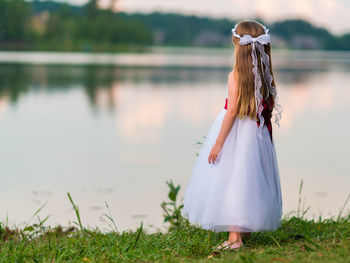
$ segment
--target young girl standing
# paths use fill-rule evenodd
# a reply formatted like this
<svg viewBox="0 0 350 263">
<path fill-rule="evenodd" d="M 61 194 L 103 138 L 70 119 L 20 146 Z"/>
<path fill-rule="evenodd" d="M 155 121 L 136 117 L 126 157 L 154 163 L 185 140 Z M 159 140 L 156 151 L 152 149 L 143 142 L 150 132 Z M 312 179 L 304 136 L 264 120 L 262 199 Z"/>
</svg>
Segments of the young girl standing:
<svg viewBox="0 0 350 263">
<path fill-rule="evenodd" d="M 224 109 L 220 112 L 209 131 L 198 156 L 185 192 L 183 214 L 191 223 L 198 224 L 204 229 L 220 232 L 224 231 L 229 232 L 229 239 L 216 248 L 220 249 L 237 249 L 243 245 L 242 240 L 243 236 L 251 232 L 276 230 L 280 225 L 282 213 L 282 203 L 279 174 L 272 134 L 271 118 L 273 109 L 277 111 L 275 115 L 275 121 L 278 126 L 281 115 L 281 107 L 277 103 L 277 95 L 272 70 L 270 48 L 270 36 L 267 29 L 259 23 L 252 21 L 242 21 L 236 25 L 232 31 L 235 48 L 235 60 L 234 71 L 228 75 L 228 90 Z"/>
</svg>

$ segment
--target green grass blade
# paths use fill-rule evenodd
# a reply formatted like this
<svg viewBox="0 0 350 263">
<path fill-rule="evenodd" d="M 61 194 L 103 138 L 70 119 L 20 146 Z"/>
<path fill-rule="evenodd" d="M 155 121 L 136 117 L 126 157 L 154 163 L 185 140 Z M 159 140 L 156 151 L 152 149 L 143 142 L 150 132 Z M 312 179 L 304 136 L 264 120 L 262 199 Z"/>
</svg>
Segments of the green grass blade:
<svg viewBox="0 0 350 263">
<path fill-rule="evenodd" d="M 31 221 L 32 221 L 35 216 L 39 214 L 41 210 L 45 207 L 48 202 L 47 200 L 41 207 L 37 210 L 36 211 L 32 216 L 28 222 L 26 223 L 25 227 L 27 227 Z"/>
<path fill-rule="evenodd" d="M 107 210 L 109 214 L 104 213 L 104 216 L 108 218 L 111 222 L 114 228 L 115 232 L 118 232 L 118 228 L 117 227 L 114 219 L 113 218 L 107 202 L 105 200 L 105 203 Z"/>
<path fill-rule="evenodd" d="M 126 250 L 127 251 L 131 248 L 133 248 L 135 246 L 139 239 L 143 228 L 143 223 L 142 221 L 139 229 L 137 233 L 137 236 L 134 242 L 131 244 L 129 246 Z"/>
<path fill-rule="evenodd" d="M 338 222 L 341 218 L 341 216 L 350 198 L 350 194 L 349 194 L 345 202 L 338 215 L 337 220 Z"/>
<path fill-rule="evenodd" d="M 69 192 L 67 192 L 68 197 L 72 205 L 76 215 L 78 222 L 77 226 L 78 224 L 80 228 L 83 232 L 84 229 L 82 225 L 82 224 L 79 211 L 78 206 L 76 206 Z"/>
</svg>

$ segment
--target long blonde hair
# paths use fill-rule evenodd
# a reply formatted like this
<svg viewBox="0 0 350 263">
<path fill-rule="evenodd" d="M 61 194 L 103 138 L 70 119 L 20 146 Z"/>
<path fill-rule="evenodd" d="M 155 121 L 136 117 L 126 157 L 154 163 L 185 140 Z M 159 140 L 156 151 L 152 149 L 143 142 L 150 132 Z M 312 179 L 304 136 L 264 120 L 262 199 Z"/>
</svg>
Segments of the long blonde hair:
<svg viewBox="0 0 350 263">
<path fill-rule="evenodd" d="M 233 41 L 235 45 L 235 59 L 234 72 L 238 85 L 238 100 L 237 104 L 238 116 L 241 119 L 247 116 L 253 120 L 257 120 L 256 111 L 254 76 L 252 71 L 253 67 L 251 54 L 252 50 L 252 44 L 244 45 L 239 45 L 239 39 L 233 36 Z M 241 36 L 246 35 L 250 35 L 253 37 L 257 37 L 260 35 L 265 33 L 263 26 L 257 22 L 253 21 L 242 21 L 237 26 L 236 33 Z M 271 61 L 271 48 L 269 44 L 263 46 L 265 51 L 269 56 L 270 68 L 272 78 L 273 76 L 272 85 L 275 86 Z M 268 95 L 273 96 L 272 94 L 268 94 L 268 89 L 263 78 L 260 92 L 265 99 Z M 258 72 L 262 77 L 260 55 L 257 51 L 258 68 Z M 274 105 L 270 105 L 271 108 Z"/>
</svg>

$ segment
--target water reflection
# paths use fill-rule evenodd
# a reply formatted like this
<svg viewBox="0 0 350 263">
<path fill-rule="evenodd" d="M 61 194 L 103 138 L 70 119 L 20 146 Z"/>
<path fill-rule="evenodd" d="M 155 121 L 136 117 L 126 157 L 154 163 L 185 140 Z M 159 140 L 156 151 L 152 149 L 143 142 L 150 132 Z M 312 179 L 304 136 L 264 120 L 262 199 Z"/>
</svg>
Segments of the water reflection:
<svg viewBox="0 0 350 263">
<path fill-rule="evenodd" d="M 15 105 L 21 94 L 24 94 L 30 90 L 30 92 L 37 92 L 44 89 L 48 92 L 53 91 L 64 91 L 75 88 L 77 85 L 82 86 L 89 101 L 93 109 L 103 108 L 110 109 L 114 109 L 117 107 L 118 95 L 118 89 L 121 82 L 125 83 L 129 82 L 138 83 L 152 83 L 156 84 L 163 83 L 179 83 L 188 82 L 213 83 L 224 80 L 228 70 L 210 70 L 188 69 L 173 69 L 169 68 L 165 69 L 139 68 L 125 68 L 98 66 L 53 66 L 10 64 L 0 64 L 0 98 L 4 98 L 4 101 L 11 100 Z"/>
<path fill-rule="evenodd" d="M 84 66 L 0 64 L 0 165 L 3 182 L 0 188 L 0 199 L 7 202 L 1 204 L 0 218 L 5 218 L 7 212 L 15 222 L 27 221 L 40 204 L 50 200 L 43 213 L 52 215 L 50 223 L 65 223 L 75 218 L 65 193 L 71 192 L 80 209 L 86 224 L 105 226 L 99 217 L 106 210 L 105 201 L 107 201 L 121 229 L 137 227 L 142 220 L 147 224 L 162 226 L 160 203 L 166 196 L 166 180 L 171 179 L 185 186 L 198 150 L 194 145 L 207 131 L 216 115 L 223 108 L 228 67 L 212 68 L 181 67 L 143 68 L 97 65 Z M 347 61 L 326 60 L 314 65 L 312 60 L 302 71 L 294 65 L 301 62 L 292 58 L 288 60 L 277 59 L 276 73 L 281 103 L 284 111 L 280 129 L 275 128 L 276 144 L 280 165 L 285 213 L 296 208 L 298 185 L 303 178 L 306 201 L 312 207 L 310 211 L 316 215 L 336 214 L 348 194 L 347 150 L 350 145 L 346 139 L 350 129 L 346 121 L 349 108 L 350 91 L 345 84 L 349 82 L 350 67 Z"/>
<path fill-rule="evenodd" d="M 24 65 L 12 64 L 8 65 L 0 64 L 0 110 L 6 107 L 6 103 L 11 102 L 14 106 L 21 95 L 29 91 L 33 93 L 45 90 L 46 92 L 57 91 L 65 91 L 76 88 L 78 86 L 82 86 L 90 104 L 92 110 L 104 109 L 114 111 L 116 110 L 120 94 L 120 84 L 131 82 L 137 85 L 139 83 L 152 83 L 156 89 L 160 84 L 173 85 L 177 83 L 200 83 L 207 86 L 212 84 L 219 83 L 225 85 L 226 77 L 229 68 L 220 70 L 200 69 L 175 69 L 167 68 L 163 69 L 143 68 L 126 68 L 95 66 L 56 66 Z M 284 68 L 276 70 L 279 83 L 294 89 L 301 89 L 309 83 L 311 78 L 326 76 L 329 73 L 302 71 Z M 326 96 L 323 96 L 322 103 L 326 103 Z M 195 99 L 191 102 L 195 103 Z"/>
</svg>

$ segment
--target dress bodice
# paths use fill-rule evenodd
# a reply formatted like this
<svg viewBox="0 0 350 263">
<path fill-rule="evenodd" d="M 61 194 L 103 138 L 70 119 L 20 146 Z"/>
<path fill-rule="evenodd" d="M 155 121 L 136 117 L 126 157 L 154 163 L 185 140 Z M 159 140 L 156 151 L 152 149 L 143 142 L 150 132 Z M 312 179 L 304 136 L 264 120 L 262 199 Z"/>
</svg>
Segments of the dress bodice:
<svg viewBox="0 0 350 263">
<path fill-rule="evenodd" d="M 272 113 L 274 105 L 274 100 L 272 96 L 270 95 L 267 99 L 263 99 L 262 101 L 263 109 L 261 115 L 263 116 L 264 120 L 264 124 L 268 128 L 270 135 L 272 141 L 272 125 L 271 121 Z M 225 104 L 224 108 L 227 110 L 228 99 L 228 95 L 227 93 L 225 100 Z M 260 121 L 258 117 L 257 119 L 257 124 L 258 128 L 260 125 Z"/>
</svg>

